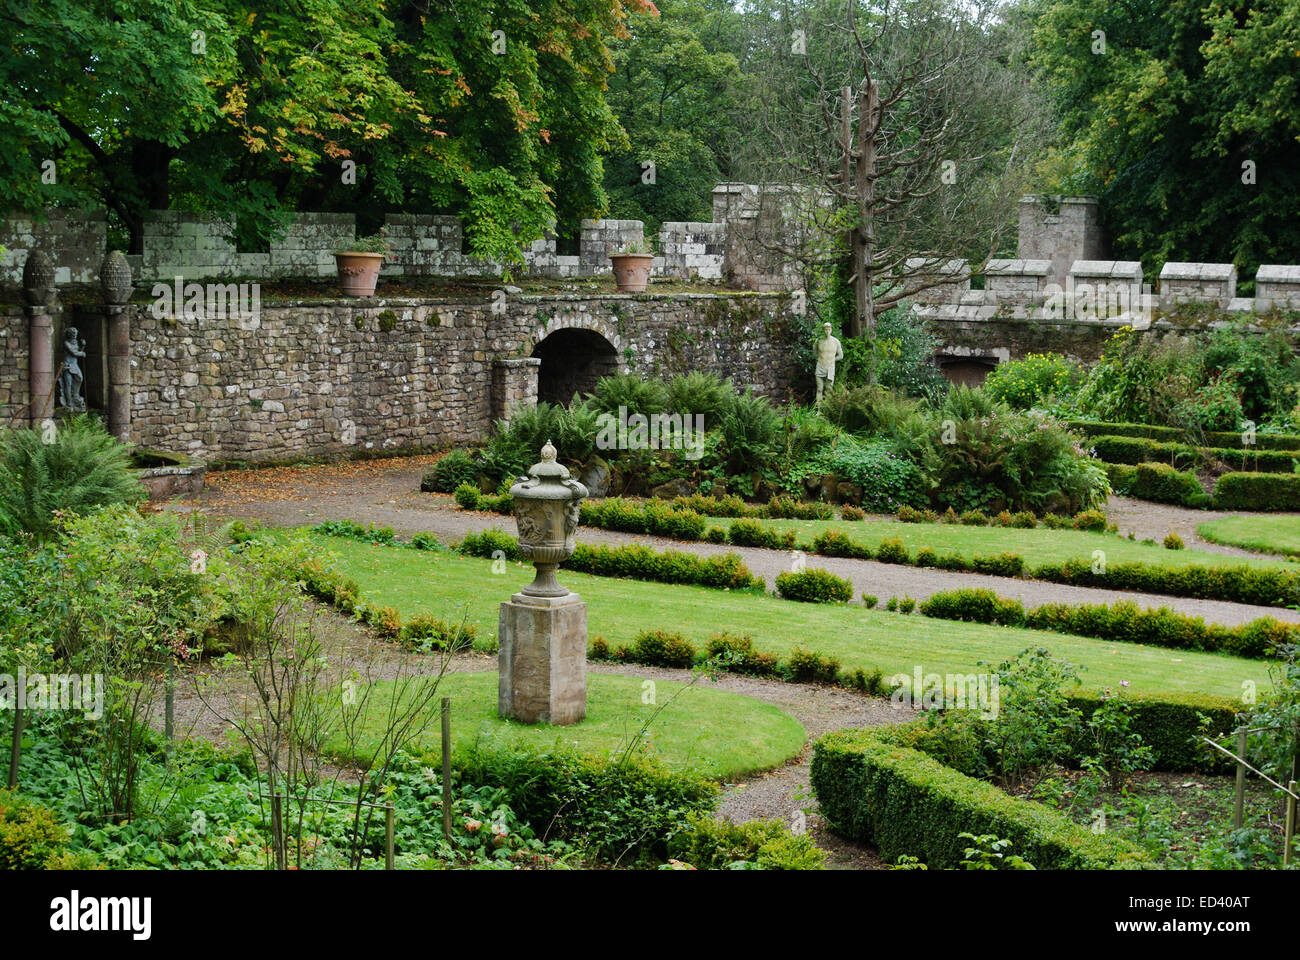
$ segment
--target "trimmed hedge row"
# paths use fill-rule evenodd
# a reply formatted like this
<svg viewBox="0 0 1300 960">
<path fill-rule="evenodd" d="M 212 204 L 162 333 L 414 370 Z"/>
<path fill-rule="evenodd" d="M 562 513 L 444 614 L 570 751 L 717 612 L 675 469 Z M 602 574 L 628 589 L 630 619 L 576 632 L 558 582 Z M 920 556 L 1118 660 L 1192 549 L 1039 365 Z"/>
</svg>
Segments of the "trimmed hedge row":
<svg viewBox="0 0 1300 960">
<path fill-rule="evenodd" d="M 619 577 L 675 584 L 689 584 L 722 589 L 765 591 L 765 580 L 751 574 L 739 556 L 732 553 L 702 557 L 687 552 L 671 550 L 659 552 L 640 544 L 616 546 L 578 544 L 572 556 L 564 565 L 566 569 L 602 576 Z M 491 558 L 499 552 L 508 560 L 522 560 L 516 539 L 498 528 L 467 535 L 455 548 L 464 555 Z"/>
<path fill-rule="evenodd" d="M 992 834 L 1010 841 L 1012 850 L 1039 869 L 1105 869 L 1149 867 L 1150 861 L 1141 850 L 1111 835 L 1095 834 L 1040 803 L 1014 798 L 991 784 L 964 775 L 915 750 L 888 742 L 876 729 L 868 728 L 826 734 L 815 743 L 810 778 L 822 815 L 836 831 L 852 839 L 876 845 L 884 859 L 893 863 L 900 855 L 916 856 L 932 868 L 959 868 L 966 844 L 959 833 Z"/>
<path fill-rule="evenodd" d="M 1039 565 L 1030 572 L 1030 578 L 1059 583 L 1116 590 L 1122 590 L 1268 606 L 1286 607 L 1295 603 L 1300 585 L 1300 574 L 1282 569 L 1256 568 L 1242 565 L 1218 567 L 1194 566 L 1173 567 L 1132 562 L 1107 564 L 1102 572 L 1096 572 L 1087 560 L 1073 558 L 1066 561 Z"/>
<path fill-rule="evenodd" d="M 1116 494 L 1157 502 L 1199 508 L 1210 506 L 1211 497 L 1205 493 L 1193 472 L 1180 471 L 1166 463 L 1151 463 L 1145 462 L 1133 465 L 1106 463 L 1105 467 L 1113 490 Z"/>
<path fill-rule="evenodd" d="M 1216 482 L 1214 504 L 1218 509 L 1231 509 L 1285 511 L 1300 511 L 1300 474 L 1281 474 L 1250 472 L 1234 472 L 1221 475 Z"/>
<path fill-rule="evenodd" d="M 1205 746 L 1199 739 L 1203 735 L 1216 740 L 1237 727 L 1242 705 L 1230 698 L 1196 693 L 1165 693 L 1159 694 L 1125 693 L 1125 699 L 1130 705 L 1131 731 L 1140 734 L 1143 744 L 1152 748 L 1154 761 L 1152 770 L 1178 772 L 1194 771 L 1220 773 L 1235 767 L 1225 756 Z M 1085 723 L 1101 704 L 1101 694 L 1082 694 L 1068 696 L 1069 705 L 1081 710 Z M 1084 742 L 1086 731 L 1080 731 L 1078 741 L 1070 745 L 1079 753 L 1092 746 Z"/>
<path fill-rule="evenodd" d="M 1113 604 L 1084 604 L 1048 603 L 1027 611 L 1018 600 L 1002 597 L 984 587 L 937 592 L 920 604 L 920 613 L 934 618 L 1029 628 L 1123 642 L 1140 643 L 1170 648 L 1220 652 L 1243 657 L 1264 658 L 1274 655 L 1281 644 L 1300 641 L 1300 628 L 1272 618 L 1260 618 L 1236 627 L 1207 624 L 1202 618 L 1182 615 L 1167 607 L 1148 609 L 1126 600 Z"/>
<path fill-rule="evenodd" d="M 1066 422 L 1068 427 L 1089 436 L 1111 436 L 1134 437 L 1176 442 L 1185 441 L 1188 435 L 1187 431 L 1176 428 L 1127 423 L 1099 422 L 1074 420 Z M 1254 446 L 1262 450 L 1300 451 L 1300 435 L 1272 434 L 1256 433 Z M 1243 448 L 1241 432 L 1225 431 L 1210 431 L 1204 435 L 1207 443 L 1214 446 L 1231 449 Z"/>
<path fill-rule="evenodd" d="M 1229 464 L 1252 465 L 1257 472 L 1292 472 L 1295 460 L 1300 457 L 1300 450 L 1272 451 L 1249 447 L 1226 448 L 1214 447 L 1198 447 L 1176 442 L 1166 442 L 1136 437 L 1110 436 L 1092 436 L 1092 445 L 1096 456 L 1105 462 L 1134 465 L 1145 462 L 1166 462 L 1176 465 L 1188 466 L 1198 464 L 1203 457 L 1209 456 Z"/>
</svg>

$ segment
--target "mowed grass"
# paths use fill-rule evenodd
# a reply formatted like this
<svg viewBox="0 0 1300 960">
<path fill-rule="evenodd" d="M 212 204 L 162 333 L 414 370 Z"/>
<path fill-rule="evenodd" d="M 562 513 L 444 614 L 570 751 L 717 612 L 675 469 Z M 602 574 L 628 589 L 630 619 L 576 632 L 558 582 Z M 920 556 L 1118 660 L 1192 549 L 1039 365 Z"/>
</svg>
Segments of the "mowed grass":
<svg viewBox="0 0 1300 960">
<path fill-rule="evenodd" d="M 1196 691 L 1227 696 L 1240 696 L 1243 681 L 1267 684 L 1267 668 L 1261 661 L 1020 629 L 963 623 L 843 605 L 804 604 L 769 596 L 592 576 L 561 570 L 561 581 L 587 601 L 589 635 L 603 635 L 611 645 L 628 644 L 639 630 L 661 628 L 681 632 L 701 648 L 708 635 L 722 630 L 753 635 L 756 647 L 785 659 L 796 646 L 838 658 L 843 668 L 880 669 L 884 674 L 911 673 L 918 665 L 926 672 L 974 672 L 979 661 L 996 663 L 1030 647 L 1042 647 L 1085 667 L 1087 687 L 1114 686 L 1125 679 L 1141 691 Z M 368 604 L 395 607 L 405 619 L 424 613 L 474 623 L 481 638 L 496 636 L 499 604 L 532 580 L 532 566 L 508 563 L 504 574 L 492 574 L 492 562 L 445 552 L 433 553 L 318 536 L 321 551 L 335 554 L 340 571 L 356 580 Z"/>
<path fill-rule="evenodd" d="M 644 750 L 674 769 L 693 771 L 716 780 L 736 779 L 776 767 L 800 753 L 807 737 L 802 725 L 776 707 L 735 693 L 713 689 L 707 678 L 690 685 L 618 675 L 588 674 L 587 718 L 567 726 L 527 725 L 505 720 L 497 715 L 497 672 L 447 673 L 439 685 L 438 694 L 452 699 L 453 757 L 475 745 L 534 751 L 573 748 L 590 755 L 619 756 L 643 736 Z M 389 685 L 380 683 L 373 695 L 375 721 L 364 720 L 359 746 L 363 756 L 371 750 L 390 696 L 381 689 Z M 434 700 L 432 722 L 417 743 L 433 758 L 441 758 L 438 700 Z M 656 705 L 667 705 L 655 717 Z"/>
<path fill-rule="evenodd" d="M 1208 541 L 1264 552 L 1300 557 L 1300 514 L 1260 516 L 1233 516 L 1206 522 L 1198 526 L 1198 534 Z"/>
<path fill-rule="evenodd" d="M 1169 550 L 1158 544 L 1145 544 L 1112 534 L 1070 530 L 1028 529 L 936 523 L 909 523 L 885 520 L 843 521 L 760 519 L 759 523 L 783 532 L 793 530 L 801 544 L 808 544 L 823 531 L 836 530 L 874 550 L 884 539 L 899 538 L 913 555 L 925 546 L 940 554 L 955 553 L 967 558 L 977 555 L 993 555 L 1004 552 L 1019 554 L 1030 568 L 1043 563 L 1057 563 L 1076 558 L 1091 562 L 1094 550 L 1104 550 L 1107 563 L 1133 562 L 1181 567 L 1192 565 L 1245 565 L 1274 568 L 1284 566 L 1295 569 L 1288 561 L 1265 558 L 1236 558 L 1191 549 Z M 708 524 L 728 527 L 736 520 L 727 518 L 709 518 Z"/>
</svg>

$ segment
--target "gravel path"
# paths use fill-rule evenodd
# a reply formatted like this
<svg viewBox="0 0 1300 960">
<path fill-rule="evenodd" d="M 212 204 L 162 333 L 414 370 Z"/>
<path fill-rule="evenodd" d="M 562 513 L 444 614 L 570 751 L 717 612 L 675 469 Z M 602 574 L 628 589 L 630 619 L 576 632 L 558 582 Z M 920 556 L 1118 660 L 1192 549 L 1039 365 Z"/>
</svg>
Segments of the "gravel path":
<svg viewBox="0 0 1300 960">
<path fill-rule="evenodd" d="M 432 457 L 298 468 L 277 468 L 249 474 L 214 474 L 200 499 L 188 503 L 220 515 L 254 518 L 281 525 L 314 524 L 330 518 L 392 527 L 404 536 L 427 530 L 445 541 L 495 526 L 512 529 L 510 517 L 462 511 L 447 496 L 418 493 L 418 484 Z M 1032 606 L 1050 602 L 1097 603 L 1130 600 L 1147 608 L 1164 606 L 1226 626 L 1235 626 L 1265 615 L 1300 624 L 1300 612 L 1286 609 L 1083 587 L 840 558 L 816 557 L 808 561 L 852 581 L 856 596 L 870 592 L 883 600 L 903 593 L 921 601 L 937 591 L 966 587 L 984 587 Z M 1113 497 L 1108 510 L 1122 531 L 1160 539 L 1172 529 L 1199 549 L 1230 556 L 1250 556 L 1249 551 L 1203 542 L 1195 533 L 1196 524 L 1221 515 Z M 639 542 L 661 549 L 689 550 L 701 555 L 738 552 L 751 570 L 773 587 L 776 575 L 791 567 L 787 552 L 701 543 L 686 543 L 655 537 L 582 527 L 578 538 L 583 542 L 617 544 Z"/>
</svg>

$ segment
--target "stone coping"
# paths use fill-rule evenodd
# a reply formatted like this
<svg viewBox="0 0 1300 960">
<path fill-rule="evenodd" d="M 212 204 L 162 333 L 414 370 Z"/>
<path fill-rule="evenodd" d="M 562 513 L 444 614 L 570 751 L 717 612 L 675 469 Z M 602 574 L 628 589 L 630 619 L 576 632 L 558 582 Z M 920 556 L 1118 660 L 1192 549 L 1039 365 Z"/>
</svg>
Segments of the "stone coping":
<svg viewBox="0 0 1300 960">
<path fill-rule="evenodd" d="M 1178 262 L 1170 261 L 1165 263 L 1160 273 L 1160 280 L 1179 280 L 1227 282 L 1236 278 L 1236 268 L 1234 264 L 1227 263 Z"/>
<path fill-rule="evenodd" d="M 1031 259 L 992 259 L 987 262 L 983 271 L 984 276 L 1046 276 L 1051 274 L 1053 270 L 1053 264 L 1051 260 Z"/>
</svg>

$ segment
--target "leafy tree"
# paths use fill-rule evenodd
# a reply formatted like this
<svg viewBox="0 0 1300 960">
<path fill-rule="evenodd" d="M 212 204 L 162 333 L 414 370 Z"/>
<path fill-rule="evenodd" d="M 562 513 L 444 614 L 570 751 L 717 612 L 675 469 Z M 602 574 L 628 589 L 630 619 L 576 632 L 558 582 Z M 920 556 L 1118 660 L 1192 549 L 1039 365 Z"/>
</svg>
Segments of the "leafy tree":
<svg viewBox="0 0 1300 960">
<path fill-rule="evenodd" d="M 1154 273 L 1168 260 L 1232 261 L 1249 273 L 1261 262 L 1292 262 L 1300 252 L 1300 97 L 1295 80 L 1296 50 L 1300 48 L 1300 8 L 1291 0 L 1169 0 L 1147 0 L 1117 5 L 1098 0 L 1037 0 L 1030 8 L 1035 26 L 1032 62 L 1053 91 L 1065 142 L 1050 152 L 1043 167 L 1045 187 L 1061 191 L 1097 193 L 1116 256 L 1139 259 Z"/>
<path fill-rule="evenodd" d="M 711 221 L 711 190 L 725 175 L 737 122 L 738 87 L 744 83 L 733 49 L 739 44 L 739 12 L 722 0 L 667 0 L 654 16 L 647 14 L 629 18 L 629 37 L 613 45 L 614 74 L 611 79 L 608 99 L 627 135 L 627 144 L 609 156 L 604 182 L 611 201 L 610 216 L 645 221 L 647 234 L 655 234 L 663 221 Z M 646 164 L 653 163 L 654 175 L 651 179 Z"/>
</svg>

